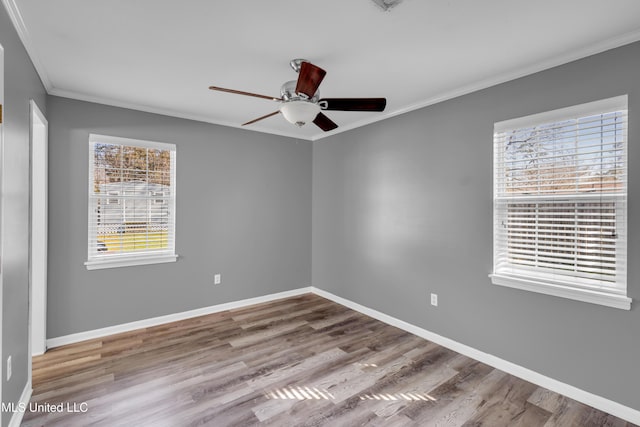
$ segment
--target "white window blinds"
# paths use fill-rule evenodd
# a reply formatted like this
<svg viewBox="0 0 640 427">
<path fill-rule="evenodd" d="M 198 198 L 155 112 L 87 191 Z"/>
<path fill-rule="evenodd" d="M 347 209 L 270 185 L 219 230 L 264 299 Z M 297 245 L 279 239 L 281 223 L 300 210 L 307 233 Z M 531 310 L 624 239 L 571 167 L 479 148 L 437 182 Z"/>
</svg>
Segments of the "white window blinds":
<svg viewBox="0 0 640 427">
<path fill-rule="evenodd" d="M 175 173 L 176 145 L 91 134 L 89 144 L 89 185 L 88 268 L 98 268 L 175 261 Z"/>
<path fill-rule="evenodd" d="M 494 131 L 494 283 L 523 288 L 583 300 L 628 308 L 630 301 L 626 296 L 627 176 L 627 96 L 610 99 L 498 123 Z"/>
</svg>

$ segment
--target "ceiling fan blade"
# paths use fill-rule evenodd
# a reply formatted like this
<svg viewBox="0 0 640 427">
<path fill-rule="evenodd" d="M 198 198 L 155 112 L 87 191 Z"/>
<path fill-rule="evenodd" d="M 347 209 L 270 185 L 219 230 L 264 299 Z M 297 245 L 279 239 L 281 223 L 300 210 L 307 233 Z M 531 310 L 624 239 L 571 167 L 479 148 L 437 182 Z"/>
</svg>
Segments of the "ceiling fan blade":
<svg viewBox="0 0 640 427">
<path fill-rule="evenodd" d="M 315 124 L 324 131 L 326 132 L 337 128 L 339 126 L 331 120 L 327 116 L 320 112 L 316 117 L 313 122 Z"/>
<path fill-rule="evenodd" d="M 327 106 L 325 110 L 356 111 L 370 111 L 383 112 L 386 106 L 386 98 L 324 98 L 319 101 L 319 103 L 326 103 Z"/>
<path fill-rule="evenodd" d="M 258 94 L 230 89 L 212 86 L 209 87 L 210 90 L 225 92 L 229 93 L 242 95 L 249 96 L 276 101 L 282 101 L 282 98 L 275 97 Z"/>
<path fill-rule="evenodd" d="M 296 87 L 296 93 L 302 93 L 311 98 L 313 97 L 326 74 L 326 71 L 308 62 L 302 62 L 300 69 Z"/>
<path fill-rule="evenodd" d="M 241 125 L 243 126 L 255 123 L 256 122 L 267 118 L 277 114 L 279 113 L 279 110 L 276 111 L 250 121 L 243 124 Z"/>
</svg>

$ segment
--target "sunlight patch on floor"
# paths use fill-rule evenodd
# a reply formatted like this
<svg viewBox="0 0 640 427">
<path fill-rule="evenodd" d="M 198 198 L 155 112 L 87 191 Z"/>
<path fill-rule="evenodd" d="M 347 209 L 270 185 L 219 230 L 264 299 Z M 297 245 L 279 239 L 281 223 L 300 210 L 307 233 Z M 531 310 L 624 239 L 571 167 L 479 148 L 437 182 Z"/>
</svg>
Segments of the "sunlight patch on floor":
<svg viewBox="0 0 640 427">
<path fill-rule="evenodd" d="M 291 386 L 269 390 L 264 394 L 267 399 L 286 400 L 332 400 L 336 398 L 331 393 L 324 389 L 319 389 L 315 387 L 299 386 Z"/>
<path fill-rule="evenodd" d="M 360 400 L 374 400 L 397 401 L 429 401 L 433 402 L 437 401 L 437 399 L 425 393 L 407 392 L 405 393 L 396 393 L 392 394 L 388 393 L 375 393 L 365 394 L 360 396 Z"/>
<path fill-rule="evenodd" d="M 378 367 L 378 365 L 373 363 L 355 363 L 356 366 L 364 368 L 369 367 Z"/>
</svg>

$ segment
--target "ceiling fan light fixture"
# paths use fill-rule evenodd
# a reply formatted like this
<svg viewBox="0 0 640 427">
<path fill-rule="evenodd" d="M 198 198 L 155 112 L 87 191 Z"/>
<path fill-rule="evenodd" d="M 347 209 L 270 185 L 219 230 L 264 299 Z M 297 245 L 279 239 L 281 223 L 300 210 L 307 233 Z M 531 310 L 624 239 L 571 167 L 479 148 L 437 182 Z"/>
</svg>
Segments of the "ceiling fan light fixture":
<svg viewBox="0 0 640 427">
<path fill-rule="evenodd" d="M 304 126 L 305 124 L 314 120 L 320 111 L 320 105 L 306 101 L 290 101 L 282 104 L 280 111 L 287 121 L 300 127 Z"/>
</svg>

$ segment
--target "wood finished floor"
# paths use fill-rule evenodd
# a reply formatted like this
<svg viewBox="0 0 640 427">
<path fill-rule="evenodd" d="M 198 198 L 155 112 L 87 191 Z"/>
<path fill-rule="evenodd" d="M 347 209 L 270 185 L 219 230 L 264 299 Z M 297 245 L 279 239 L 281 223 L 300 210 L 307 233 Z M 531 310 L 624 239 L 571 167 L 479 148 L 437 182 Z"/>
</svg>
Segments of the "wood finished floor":
<svg viewBox="0 0 640 427">
<path fill-rule="evenodd" d="M 524 426 L 633 426 L 622 420 L 517 378 L 320 297 L 310 294 L 55 348 L 34 359 L 32 408 L 35 404 L 64 405 L 64 412 L 26 412 L 22 426 L 254 426 Z"/>
</svg>

